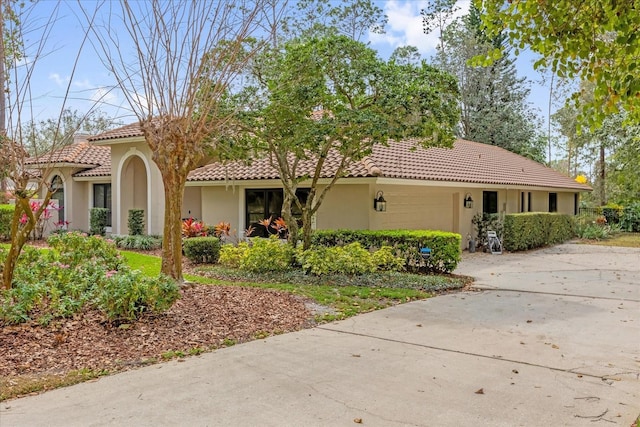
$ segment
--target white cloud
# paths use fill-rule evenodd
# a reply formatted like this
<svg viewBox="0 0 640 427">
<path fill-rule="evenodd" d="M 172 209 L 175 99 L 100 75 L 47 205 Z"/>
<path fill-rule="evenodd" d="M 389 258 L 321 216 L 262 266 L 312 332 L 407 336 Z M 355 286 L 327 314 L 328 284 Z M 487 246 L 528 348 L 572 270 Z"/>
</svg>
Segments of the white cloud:
<svg viewBox="0 0 640 427">
<path fill-rule="evenodd" d="M 428 56 L 434 53 L 439 39 L 439 32 L 436 30 L 426 36 L 423 31 L 421 10 L 427 7 L 430 2 L 427 1 L 390 0 L 385 3 L 384 9 L 389 21 L 387 25 L 385 34 L 369 34 L 369 40 L 374 48 L 378 48 L 382 56 L 386 57 L 397 47 L 410 45 L 416 47 L 423 56 Z M 461 16 L 467 13 L 469 9 L 470 0 L 459 0 L 456 5 L 460 8 L 455 14 L 456 17 Z"/>
<path fill-rule="evenodd" d="M 57 73 L 50 73 L 49 75 L 49 79 L 54 81 L 55 84 L 61 87 L 65 86 L 68 82 L 68 78 L 64 78 Z"/>
<path fill-rule="evenodd" d="M 101 103 L 106 104 L 115 105 L 118 99 L 117 95 L 113 91 L 109 89 L 104 87 L 99 87 L 101 88 L 94 89 L 90 97 L 91 101 L 93 101 L 97 103 Z"/>
</svg>

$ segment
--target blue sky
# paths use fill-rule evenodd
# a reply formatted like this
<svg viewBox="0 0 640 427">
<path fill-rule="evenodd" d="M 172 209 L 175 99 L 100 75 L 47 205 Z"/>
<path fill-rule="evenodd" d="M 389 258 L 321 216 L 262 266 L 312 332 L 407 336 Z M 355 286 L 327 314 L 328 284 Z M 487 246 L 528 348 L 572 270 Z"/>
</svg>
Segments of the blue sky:
<svg viewBox="0 0 640 427">
<path fill-rule="evenodd" d="M 125 100 L 117 91 L 111 89 L 114 84 L 113 76 L 109 74 L 90 44 L 86 44 L 80 55 L 80 59 L 72 78 L 73 64 L 83 37 L 83 24 L 76 2 L 61 3 L 58 7 L 56 16 L 56 2 L 46 0 L 36 3 L 31 21 L 35 29 L 38 23 L 43 23 L 51 16 L 55 16 L 56 22 L 47 38 L 46 52 L 51 52 L 37 61 L 32 79 L 33 113 L 38 120 L 53 117 L 60 111 L 67 86 L 70 85 L 70 97 L 66 105 L 83 113 L 96 105 L 109 116 L 125 123 L 133 121 L 134 117 L 128 110 Z M 420 10 L 426 6 L 429 1 L 387 0 L 375 0 L 376 4 L 384 10 L 389 19 L 385 34 L 370 34 L 368 40 L 371 46 L 378 51 L 382 57 L 387 57 L 398 46 L 411 45 L 416 46 L 425 59 L 434 55 L 438 37 L 437 31 L 429 35 L 423 34 Z M 532 81 L 530 101 L 543 117 L 547 117 L 548 99 L 548 88 L 535 83 L 541 80 L 541 75 L 533 70 L 533 55 L 526 53 L 518 59 L 518 72 Z M 458 15 L 464 14 L 468 9 L 470 0 L 461 0 L 457 2 L 460 9 Z M 127 45 L 119 47 L 126 54 Z M 37 38 L 37 32 L 33 32 L 30 37 Z"/>
</svg>

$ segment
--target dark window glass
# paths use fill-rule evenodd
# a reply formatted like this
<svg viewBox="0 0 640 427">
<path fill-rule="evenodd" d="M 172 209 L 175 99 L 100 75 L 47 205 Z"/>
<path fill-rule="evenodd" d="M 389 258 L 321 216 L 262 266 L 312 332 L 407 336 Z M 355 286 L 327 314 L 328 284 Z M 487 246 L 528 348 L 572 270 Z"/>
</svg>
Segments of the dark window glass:
<svg viewBox="0 0 640 427">
<path fill-rule="evenodd" d="M 524 212 L 525 210 L 525 199 L 524 192 L 521 192 L 520 208 L 520 212 Z"/>
<path fill-rule="evenodd" d="M 498 213 L 498 193 L 494 191 L 483 191 L 483 214 L 494 214 Z"/>
<path fill-rule="evenodd" d="M 107 223 L 106 225 L 110 227 L 112 225 L 111 202 L 111 184 L 94 184 L 93 187 L 94 190 L 93 207 L 100 208 L 104 208 L 108 209 L 107 218 Z"/>
<path fill-rule="evenodd" d="M 532 196 L 531 192 L 528 192 L 528 198 L 527 209 L 530 213 L 532 210 Z"/>
<path fill-rule="evenodd" d="M 574 215 L 578 215 L 579 211 L 579 196 L 576 192 L 574 195 Z"/>
<path fill-rule="evenodd" d="M 267 237 L 269 234 L 273 234 L 274 230 L 268 229 L 260 222 L 271 217 L 271 221 L 281 217 L 281 213 L 283 200 L 283 189 L 251 189 L 245 191 L 246 209 L 246 225 L 254 228 L 254 232 L 250 236 L 256 236 Z M 301 203 L 305 203 L 309 194 L 309 189 L 299 189 L 296 193 Z M 296 217 L 301 217 L 301 211 L 294 203 L 292 207 L 292 214 Z"/>
<path fill-rule="evenodd" d="M 51 184 L 51 188 L 54 192 L 51 198 L 57 201 L 59 210 L 58 211 L 58 218 L 61 223 L 65 221 L 64 190 L 64 185 L 62 180 L 60 176 L 56 175 L 52 180 Z"/>
<path fill-rule="evenodd" d="M 549 193 L 549 212 L 557 212 L 557 193 Z"/>
</svg>

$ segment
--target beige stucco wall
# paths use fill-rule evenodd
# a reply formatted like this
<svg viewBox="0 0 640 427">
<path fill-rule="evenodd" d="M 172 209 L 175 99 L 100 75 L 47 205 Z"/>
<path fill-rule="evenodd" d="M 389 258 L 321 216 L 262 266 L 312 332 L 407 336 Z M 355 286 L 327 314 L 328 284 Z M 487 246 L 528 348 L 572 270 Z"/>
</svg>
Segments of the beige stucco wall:
<svg viewBox="0 0 640 427">
<path fill-rule="evenodd" d="M 189 218 L 202 219 L 202 204 L 201 187 L 185 187 L 184 193 L 183 197 L 182 218 Z"/>
<path fill-rule="evenodd" d="M 558 213 L 571 215 L 575 215 L 574 193 L 562 192 L 558 192 Z"/>
<path fill-rule="evenodd" d="M 223 222 L 227 222 L 231 224 L 231 228 L 237 230 L 238 234 L 246 229 L 244 214 L 240 212 L 240 205 L 244 200 L 244 188 L 234 187 L 210 186 L 194 188 L 201 188 L 201 218 L 206 224 L 213 225 Z"/>
<path fill-rule="evenodd" d="M 164 214 L 164 194 L 162 178 L 159 170 L 153 161 L 151 150 L 144 141 L 140 141 L 123 144 L 115 144 L 111 146 L 112 166 L 112 171 L 111 175 L 113 212 L 112 220 L 113 224 L 112 230 L 113 234 L 126 234 L 128 230 L 127 222 L 129 209 L 145 209 L 145 231 L 150 234 L 162 234 L 162 230 Z"/>
<path fill-rule="evenodd" d="M 340 184 L 334 186 L 327 194 L 320 207 L 316 215 L 316 229 L 369 229 L 369 215 L 373 208 L 373 196 L 369 196 L 369 184 Z"/>
</svg>

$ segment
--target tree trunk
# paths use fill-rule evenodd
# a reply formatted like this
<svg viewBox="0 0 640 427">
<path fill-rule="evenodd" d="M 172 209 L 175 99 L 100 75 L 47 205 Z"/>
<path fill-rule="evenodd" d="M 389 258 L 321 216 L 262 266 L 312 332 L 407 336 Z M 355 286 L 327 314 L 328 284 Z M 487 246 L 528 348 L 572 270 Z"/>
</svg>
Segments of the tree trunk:
<svg viewBox="0 0 640 427">
<path fill-rule="evenodd" d="M 292 204 L 295 202 L 289 191 L 285 188 L 283 192 L 283 201 L 281 213 L 283 218 L 287 225 L 288 229 L 288 242 L 291 246 L 295 248 L 297 244 L 298 226 L 297 221 L 294 217 L 292 213 Z M 295 189 L 292 189 L 291 193 L 295 193 Z"/>
<path fill-rule="evenodd" d="M 38 216 L 28 214 L 31 210 L 29 199 L 16 195 L 16 204 L 14 214 L 12 219 L 11 234 L 11 244 L 2 269 L 2 282 L 3 288 L 7 290 L 12 288 L 12 283 L 17 262 L 23 247 L 35 226 Z M 24 225 L 20 226 L 20 221 L 23 213 L 27 213 L 28 221 Z M 48 203 L 48 198 L 44 200 Z"/>
<path fill-rule="evenodd" d="M 605 191 L 605 148 L 602 143 L 599 148 L 600 152 L 598 177 L 599 175 L 599 187 L 600 205 L 602 206 L 606 205 L 607 201 Z"/>
<path fill-rule="evenodd" d="M 303 225 L 302 223 L 303 229 L 303 250 L 308 250 L 311 246 L 312 224 L 312 210 L 305 207 L 303 210 L 302 219 Z"/>
<path fill-rule="evenodd" d="M 162 256 L 161 273 L 171 277 L 180 284 L 183 284 L 182 267 L 182 220 L 181 216 L 186 178 L 186 174 L 181 173 L 178 169 L 169 167 L 163 168 L 161 170 L 164 185 L 165 203 Z"/>
</svg>

